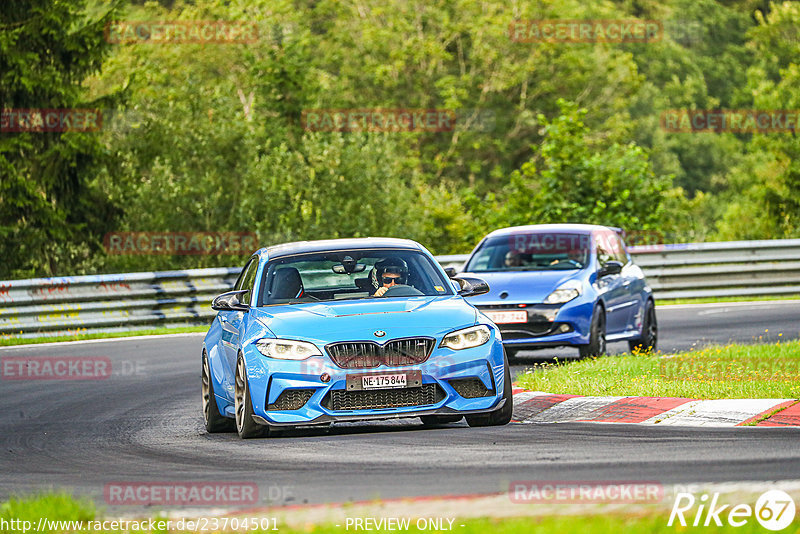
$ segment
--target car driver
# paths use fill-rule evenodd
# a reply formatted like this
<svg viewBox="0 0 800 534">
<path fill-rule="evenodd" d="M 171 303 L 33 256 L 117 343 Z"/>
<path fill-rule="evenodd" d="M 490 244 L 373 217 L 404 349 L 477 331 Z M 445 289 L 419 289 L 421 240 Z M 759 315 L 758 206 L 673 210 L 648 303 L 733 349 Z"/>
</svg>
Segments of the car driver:
<svg viewBox="0 0 800 534">
<path fill-rule="evenodd" d="M 373 285 L 376 289 L 373 296 L 378 297 L 383 296 L 390 288 L 407 283 L 408 269 L 406 262 L 399 258 L 387 258 L 376 263 L 373 272 L 374 277 L 373 281 Z"/>
</svg>

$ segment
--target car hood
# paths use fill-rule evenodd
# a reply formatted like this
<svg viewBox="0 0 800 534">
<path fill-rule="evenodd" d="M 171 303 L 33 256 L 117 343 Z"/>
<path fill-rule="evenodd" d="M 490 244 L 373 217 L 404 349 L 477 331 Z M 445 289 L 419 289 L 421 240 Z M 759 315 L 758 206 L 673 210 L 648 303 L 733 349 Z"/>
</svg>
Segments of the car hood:
<svg viewBox="0 0 800 534">
<path fill-rule="evenodd" d="M 401 337 L 420 336 L 440 336 L 450 331 L 476 324 L 477 311 L 459 297 L 413 297 L 333 302 L 308 303 L 275 307 L 257 308 L 258 322 L 265 326 L 277 337 L 312 340 L 322 343 L 351 340 L 387 340 Z M 380 329 L 387 334 L 379 339 L 373 333 Z"/>
<path fill-rule="evenodd" d="M 548 271 L 530 271 L 461 273 L 459 276 L 469 276 L 479 278 L 487 282 L 490 288 L 489 293 L 469 298 L 471 304 L 478 306 L 483 305 L 496 305 L 518 303 L 526 303 L 533 304 L 543 302 L 546 297 L 561 284 L 573 278 L 579 279 L 582 271 L 576 270 L 552 270 Z M 500 297 L 505 293 L 505 298 Z"/>
</svg>

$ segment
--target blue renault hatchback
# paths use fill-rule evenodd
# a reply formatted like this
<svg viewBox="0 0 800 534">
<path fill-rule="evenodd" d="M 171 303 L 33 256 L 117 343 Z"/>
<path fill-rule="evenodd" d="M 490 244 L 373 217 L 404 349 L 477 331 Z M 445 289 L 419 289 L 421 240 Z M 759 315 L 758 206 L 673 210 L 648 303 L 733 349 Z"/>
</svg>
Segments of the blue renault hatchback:
<svg viewBox="0 0 800 534">
<path fill-rule="evenodd" d="M 290 243 L 257 250 L 244 266 L 233 291 L 218 296 L 211 305 L 218 312 L 204 340 L 202 352 L 202 382 L 204 425 L 209 432 L 236 430 L 242 438 L 268 435 L 276 429 L 341 421 L 418 417 L 427 425 L 454 422 L 465 417 L 470 427 L 508 424 L 512 413 L 511 376 L 497 326 L 464 299 L 489 291 L 484 281 L 464 277 L 451 279 L 425 248 L 410 240 L 369 238 Z"/>
<path fill-rule="evenodd" d="M 633 263 L 618 232 L 608 227 L 577 224 L 548 224 L 506 228 L 489 233 L 476 247 L 465 264 L 463 276 L 478 276 L 489 284 L 491 290 L 471 301 L 499 326 L 508 357 L 512 358 L 518 351 L 563 346 L 578 347 L 581 357 L 605 354 L 607 342 L 628 341 L 630 351 L 656 351 L 658 331 L 653 294 L 641 269 Z"/>
</svg>

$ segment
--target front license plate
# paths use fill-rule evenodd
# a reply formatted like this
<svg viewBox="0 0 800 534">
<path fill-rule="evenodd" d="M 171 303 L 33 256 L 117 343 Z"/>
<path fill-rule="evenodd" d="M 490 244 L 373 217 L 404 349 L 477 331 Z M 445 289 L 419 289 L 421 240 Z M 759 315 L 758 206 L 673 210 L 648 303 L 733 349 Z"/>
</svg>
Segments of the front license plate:
<svg viewBox="0 0 800 534">
<path fill-rule="evenodd" d="M 409 371 L 401 373 L 382 373 L 351 375 L 347 377 L 346 384 L 348 390 L 361 390 L 390 389 L 416 387 L 420 387 L 422 382 L 421 371 Z"/>
<path fill-rule="evenodd" d="M 407 376 L 404 374 L 393 374 L 389 375 L 374 375 L 362 376 L 362 387 L 364 390 L 373 389 L 403 388 L 407 387 Z"/>
<path fill-rule="evenodd" d="M 485 314 L 494 322 L 498 324 L 521 323 L 525 323 L 528 319 L 526 311 L 496 311 L 492 312 L 486 311 Z"/>
</svg>

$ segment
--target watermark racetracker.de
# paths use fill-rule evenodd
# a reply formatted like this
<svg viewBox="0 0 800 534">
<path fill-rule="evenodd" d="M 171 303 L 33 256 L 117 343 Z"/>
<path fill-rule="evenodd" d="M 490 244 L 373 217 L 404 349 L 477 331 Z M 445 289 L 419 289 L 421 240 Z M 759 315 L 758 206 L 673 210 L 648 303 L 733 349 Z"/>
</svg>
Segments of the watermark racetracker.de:
<svg viewBox="0 0 800 534">
<path fill-rule="evenodd" d="M 494 128 L 496 121 L 495 111 L 485 109 L 432 109 L 410 108 L 343 108 L 329 109 L 317 108 L 315 109 L 304 109 L 301 114 L 301 123 L 304 130 L 314 132 L 444 132 L 467 131 L 489 131 Z"/>
<path fill-rule="evenodd" d="M 662 22 L 655 20 L 621 19 L 542 19 L 540 20 L 514 20 L 509 25 L 509 36 L 512 41 L 523 43 L 535 43 L 539 42 L 554 43 L 643 43 L 661 41 L 664 31 Z"/>
<path fill-rule="evenodd" d="M 658 230 L 639 230 L 635 229 L 627 231 L 623 230 L 621 234 L 627 246 L 646 247 L 661 245 L 665 244 L 667 237 L 665 233 Z"/>
<path fill-rule="evenodd" d="M 240 21 L 116 21 L 108 23 L 105 28 L 105 35 L 106 41 L 112 44 L 248 44 L 257 42 L 259 38 L 258 26 L 254 22 Z"/>
<path fill-rule="evenodd" d="M 556 480 L 519 480 L 510 482 L 508 493 L 510 501 L 515 504 L 536 503 L 552 503 L 563 504 L 586 503 L 657 503 L 662 502 L 664 495 L 664 488 L 661 483 L 653 481 L 578 481 Z"/>
<path fill-rule="evenodd" d="M 109 255 L 242 255 L 249 254 L 258 248 L 256 234 L 249 232 L 109 232 L 104 237 L 104 248 Z"/>
<path fill-rule="evenodd" d="M 42 356 L 26 357 L 15 356 L 0 358 L 0 379 L 7 381 L 40 380 L 104 380 L 116 376 L 141 376 L 145 374 L 145 365 L 142 361 L 123 360 L 112 363 L 111 358 L 106 356 Z"/>
<path fill-rule="evenodd" d="M 37 520 L 0 517 L 0 532 L 27 534 L 31 532 L 41 533 L 50 532 L 79 533 L 106 533 L 119 532 L 143 534 L 173 532 L 208 532 L 275 531 L 279 530 L 277 517 L 252 516 L 234 517 L 212 515 L 207 517 L 173 518 L 154 517 L 142 519 L 114 519 L 74 520 L 52 519 L 42 516 Z"/>
<path fill-rule="evenodd" d="M 662 111 L 660 119 L 660 126 L 663 131 L 671 133 L 790 133 L 796 132 L 800 123 L 800 110 L 767 110 L 741 109 L 731 110 L 674 109 Z"/>
<path fill-rule="evenodd" d="M 764 381 L 795 382 L 800 380 L 800 362 L 794 359 L 777 357 L 769 358 L 727 359 L 723 357 L 716 359 L 699 359 L 691 355 L 685 356 L 672 356 L 659 360 L 659 375 L 661 379 L 679 381 Z"/>
<path fill-rule="evenodd" d="M 156 481 L 116 481 L 105 484 L 103 492 L 105 504 L 112 506 L 135 505 L 141 506 L 160 505 L 193 506 L 233 506 L 254 505 L 259 502 L 259 489 L 256 483 L 243 481 L 207 482 Z"/>
<path fill-rule="evenodd" d="M 0 132 L 16 133 L 27 132 L 97 132 L 103 127 L 103 111 L 98 109 L 76 109 L 64 108 L 60 109 L 42 108 L 8 109 L 10 108 L 0 109 Z"/>
</svg>

